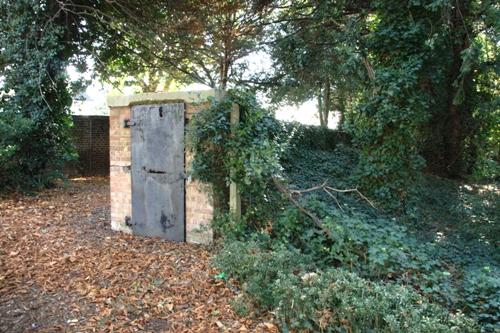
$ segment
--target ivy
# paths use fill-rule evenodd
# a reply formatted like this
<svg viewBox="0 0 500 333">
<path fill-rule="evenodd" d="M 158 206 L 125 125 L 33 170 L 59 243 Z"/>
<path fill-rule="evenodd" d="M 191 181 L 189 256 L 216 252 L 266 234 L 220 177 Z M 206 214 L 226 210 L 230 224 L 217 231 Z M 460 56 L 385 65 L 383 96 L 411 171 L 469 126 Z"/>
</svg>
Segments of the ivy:
<svg viewBox="0 0 500 333">
<path fill-rule="evenodd" d="M 247 299 L 246 308 L 258 306 L 273 312 L 283 331 L 348 332 L 479 332 L 478 326 L 474 322 L 459 312 L 452 314 L 443 307 L 433 303 L 407 286 L 402 286 L 392 283 L 374 282 L 361 278 L 357 274 L 333 267 L 318 267 L 310 257 L 295 249 L 271 242 L 248 240 L 244 242 L 236 241 L 229 242 L 216 258 L 216 265 L 231 277 L 239 281 L 245 294 L 241 300 Z"/>
<path fill-rule="evenodd" d="M 280 158 L 284 146 L 280 141 L 277 135 L 279 125 L 270 112 L 259 106 L 254 95 L 248 92 L 231 90 L 221 101 L 212 99 L 208 108 L 196 114 L 190 124 L 187 137 L 188 147 L 194 157 L 191 167 L 192 176 L 206 183 L 210 184 L 215 196 L 216 206 L 223 211 L 227 208 L 227 195 L 230 182 L 237 182 L 242 197 L 243 207 L 248 215 L 252 215 L 251 221 L 256 224 L 259 219 L 256 214 L 266 214 L 265 206 L 274 194 L 271 187 L 271 179 L 279 175 L 281 171 Z M 234 103 L 239 106 L 240 116 L 239 125 L 231 132 L 230 115 Z"/>
<path fill-rule="evenodd" d="M 72 157 L 72 153 L 69 138 L 71 96 L 67 88 L 66 68 L 69 55 L 65 46 L 65 30 L 58 22 L 60 18 L 52 12 L 54 8 L 44 1 L 21 0 L 19 1 L 1 1 L 0 6 L 0 45 L 2 45 L 0 59 L 0 74 L 3 80 L 0 87 L 0 189 L 34 188 L 49 185 L 53 179 L 59 177 L 65 161 Z"/>
<path fill-rule="evenodd" d="M 498 17 L 498 7 L 487 1 L 479 3 L 466 1 L 430 1 L 393 2 L 387 1 L 374 1 L 370 3 L 369 25 L 366 34 L 360 36 L 362 46 L 366 53 L 366 66 L 373 74 L 358 106 L 359 118 L 352 118 L 348 127 L 362 150 L 358 169 L 359 183 L 382 203 L 390 208 L 403 208 L 413 187 L 425 169 L 434 174 L 451 178 L 459 178 L 471 174 L 474 168 L 483 170 L 486 175 L 495 167 L 493 155 L 498 151 L 498 145 L 489 140 L 497 127 L 491 120 L 495 117 L 498 102 L 494 92 L 499 90 L 494 80 L 497 60 L 498 25 L 487 22 L 494 17 Z"/>
</svg>

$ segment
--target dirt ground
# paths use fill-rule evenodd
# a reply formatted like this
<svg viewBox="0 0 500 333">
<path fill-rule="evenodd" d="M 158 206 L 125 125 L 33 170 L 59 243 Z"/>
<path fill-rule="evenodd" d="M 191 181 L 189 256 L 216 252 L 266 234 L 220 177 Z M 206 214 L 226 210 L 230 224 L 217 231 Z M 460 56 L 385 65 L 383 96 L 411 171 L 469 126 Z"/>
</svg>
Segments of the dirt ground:
<svg viewBox="0 0 500 333">
<path fill-rule="evenodd" d="M 109 228 L 109 187 L 107 178 L 73 179 L 69 184 L 41 192 L 35 196 L 19 195 L 0 199 L 0 332 L 231 332 L 276 332 L 277 328 L 265 318 L 254 319 L 237 317 L 228 303 L 235 297 L 235 288 L 229 289 L 224 282 L 213 278 L 218 273 L 210 267 L 210 252 L 201 246 L 175 243 L 132 236 L 114 232 Z"/>
</svg>

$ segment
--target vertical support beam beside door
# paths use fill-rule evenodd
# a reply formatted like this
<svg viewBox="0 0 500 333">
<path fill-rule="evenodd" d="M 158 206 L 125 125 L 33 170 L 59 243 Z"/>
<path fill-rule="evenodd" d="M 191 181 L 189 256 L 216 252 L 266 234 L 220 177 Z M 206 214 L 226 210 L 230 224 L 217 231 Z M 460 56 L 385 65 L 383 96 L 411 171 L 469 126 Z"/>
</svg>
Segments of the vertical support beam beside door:
<svg viewBox="0 0 500 333">
<path fill-rule="evenodd" d="M 237 184 L 233 181 L 231 181 L 230 186 L 230 193 L 229 205 L 230 211 L 238 220 L 241 216 L 241 196 Z M 240 116 L 239 107 L 237 104 L 233 104 L 232 109 L 230 114 L 230 118 L 231 130 L 234 135 L 239 124 L 239 120 Z"/>
<path fill-rule="evenodd" d="M 241 197 L 238 186 L 234 181 L 231 181 L 229 190 L 229 209 L 233 216 L 239 219 L 241 216 Z M 239 106 L 237 104 L 233 103 L 230 115 L 231 133 L 235 134 L 239 124 L 240 116 Z M 215 91 L 216 100 L 220 102 L 226 97 L 227 93 L 225 90 L 220 89 Z M 232 169 L 230 172 L 233 173 Z M 232 173 L 231 176 L 232 179 Z"/>
</svg>

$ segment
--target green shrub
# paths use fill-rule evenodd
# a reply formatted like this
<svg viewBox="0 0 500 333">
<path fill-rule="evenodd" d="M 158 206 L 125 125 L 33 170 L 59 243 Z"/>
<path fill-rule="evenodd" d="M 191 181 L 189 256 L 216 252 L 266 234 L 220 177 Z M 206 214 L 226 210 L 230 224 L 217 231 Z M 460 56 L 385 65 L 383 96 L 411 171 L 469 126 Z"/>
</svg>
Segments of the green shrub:
<svg viewBox="0 0 500 333">
<path fill-rule="evenodd" d="M 218 205 L 222 213 L 227 207 L 228 185 L 232 180 L 238 184 L 242 198 L 242 208 L 248 208 L 247 212 L 255 214 L 253 221 L 263 219 L 259 214 L 265 214 L 268 210 L 262 209 L 271 198 L 270 186 L 273 178 L 281 172 L 281 166 L 279 160 L 282 149 L 275 134 L 278 130 L 278 124 L 271 113 L 259 106 L 254 95 L 243 91 L 230 91 L 227 96 L 220 101 L 212 100 L 210 107 L 196 114 L 190 124 L 187 137 L 188 149 L 192 152 L 194 157 L 191 167 L 192 176 L 212 185 Z M 240 122 L 233 134 L 231 130 L 230 115 L 233 103 L 238 104 L 240 112 Z"/>
<path fill-rule="evenodd" d="M 282 300 L 278 308 L 279 319 L 291 328 L 306 328 L 314 330 L 319 329 L 327 331 L 349 331 L 360 332 L 373 330 L 377 332 L 447 332 L 454 331 L 459 332 L 476 331 L 473 321 L 468 320 L 461 314 L 455 315 L 451 314 L 444 308 L 429 302 L 410 288 L 392 284 L 373 283 L 359 277 L 355 274 L 339 269 L 330 269 L 307 282 L 294 276 L 278 280 L 275 286 L 275 293 L 281 295 Z"/>
<path fill-rule="evenodd" d="M 28 1 L 0 1 L 0 10 L 2 14 L 0 21 L 0 104 L 0 191 L 11 190 L 29 190 L 51 185 L 54 179 L 61 176 L 61 171 L 65 163 L 74 156 L 69 134 L 71 123 L 70 107 L 72 101 L 66 71 L 75 47 L 74 43 L 70 41 L 61 11 L 43 1 Z"/>
<path fill-rule="evenodd" d="M 195 173 L 209 181 L 220 176 L 223 184 L 235 179 L 242 187 L 244 214 L 238 221 L 229 214 L 219 214 L 213 222 L 214 231 L 226 241 L 225 248 L 217 260 L 219 266 L 239 279 L 244 290 L 254 302 L 254 308 L 273 309 L 285 329 L 297 328 L 320 330 L 327 321 L 331 331 L 359 330 L 366 325 L 378 331 L 449 331 L 469 322 L 460 315 L 447 314 L 461 311 L 479 322 L 483 331 L 491 332 L 498 328 L 498 286 L 500 279 L 496 267 L 498 256 L 492 255 L 495 239 L 495 206 L 498 196 L 481 194 L 488 186 L 469 191 L 468 187 L 427 177 L 411 192 L 412 198 L 403 205 L 404 216 L 397 216 L 371 207 L 354 194 L 335 193 L 338 203 L 321 190 L 308 193 L 296 198 L 320 219 L 332 236 L 327 235 L 280 195 L 270 183 L 271 177 L 284 176 L 290 188 L 305 188 L 319 184 L 327 179 L 336 188 L 353 188 L 357 186 L 353 173 L 358 159 L 358 152 L 329 131 L 275 122 L 264 110 L 242 106 L 243 116 L 238 139 L 231 138 L 228 121 L 229 99 L 205 111 L 195 121 L 195 149 L 209 149 L 196 161 L 202 163 L 195 167 Z M 332 279 L 343 279 L 352 283 L 354 300 L 342 295 L 339 301 L 317 303 L 320 287 L 328 289 Z M 260 155 L 255 152 L 253 136 L 257 143 L 272 141 L 273 148 Z M 318 273 L 318 285 L 304 285 L 301 277 L 308 272 Z M 364 298 L 356 294 L 360 290 L 369 290 L 375 293 L 370 302 L 362 303 Z M 396 306 L 387 299 L 394 292 L 402 295 Z M 235 301 L 235 308 L 250 309 L 246 297 L 243 305 Z M 492 266 L 490 273 L 474 270 L 478 267 Z M 238 171 L 234 179 L 229 176 L 230 164 Z M 303 296 L 312 306 L 299 307 Z M 334 295 L 325 294 L 332 299 L 343 293 L 337 289 Z M 214 169 L 221 163 L 229 163 L 221 169 Z M 272 156 L 273 164 L 267 165 L 265 161 Z M 261 163 L 266 167 L 255 173 Z M 420 304 L 417 310 L 412 308 L 415 302 Z M 415 292 L 427 297 L 430 301 L 418 296 Z M 471 223 L 462 223 L 464 217 Z M 391 312 L 395 308 L 403 313 Z M 239 143 L 233 147 L 231 140 Z"/>
<path fill-rule="evenodd" d="M 288 141 L 286 142 L 292 147 L 303 149 L 321 150 L 328 151 L 333 151 L 338 144 L 348 144 L 352 141 L 350 135 L 346 132 L 330 129 L 322 126 L 306 125 L 294 122 L 291 123 L 281 122 L 281 129 L 282 133 L 279 135 Z"/>
<path fill-rule="evenodd" d="M 416 239 L 409 236 L 405 227 L 386 219 L 378 218 L 372 218 L 362 213 L 346 214 L 325 204 L 316 197 L 311 196 L 303 204 L 321 218 L 323 225 L 331 231 L 331 236 L 327 237 L 323 232 L 313 226 L 309 220 L 295 209 L 290 208 L 276 220 L 273 226 L 273 237 L 283 243 L 291 243 L 305 252 L 313 254 L 316 261 L 349 268 L 366 277 L 373 278 L 385 278 L 389 276 L 399 276 L 409 270 L 422 270 L 429 269 L 437 263 L 429 258 L 424 251 L 420 250 Z"/>
<path fill-rule="evenodd" d="M 32 190 L 52 185 L 55 179 L 63 177 L 62 171 L 65 163 L 75 158 L 75 154 L 69 141 L 68 130 L 70 126 L 70 119 L 63 116 L 56 120 L 38 120 L 7 110 L 2 111 L 2 106 L 0 103 L 0 191 L 23 190 Z"/>
<path fill-rule="evenodd" d="M 423 242 L 412 235 L 405 227 L 393 220 L 380 218 L 376 219 L 360 213 L 347 215 L 329 207 L 316 199 L 312 198 L 303 203 L 318 216 L 322 218 L 324 226 L 332 231 L 329 238 L 322 231 L 314 227 L 309 220 L 294 208 L 287 209 L 273 224 L 272 239 L 278 243 L 292 245 L 309 255 L 323 269 L 333 266 L 340 267 L 355 273 L 359 276 L 372 280 L 393 281 L 405 285 L 412 286 L 431 299 L 451 309 L 463 309 L 465 313 L 480 322 L 484 331 L 492 331 L 500 313 L 498 287 L 500 283 L 500 276 L 494 268 L 475 270 L 466 265 L 462 267 L 459 259 L 478 263 L 482 260 L 480 256 L 467 254 L 461 251 L 455 254 L 441 243 Z M 468 246 L 464 243 L 460 243 L 464 249 Z M 449 258 L 440 253 L 444 251 Z"/>
<path fill-rule="evenodd" d="M 229 216 L 220 221 L 219 230 L 228 239 L 246 241 L 255 230 L 260 231 L 260 237 L 271 240 L 275 247 L 296 248 L 306 257 L 302 262 L 302 266 L 314 266 L 316 270 L 327 271 L 332 267 L 340 268 L 351 272 L 364 279 L 397 283 L 415 290 L 452 311 L 460 310 L 480 323 L 483 331 L 492 332 L 498 329 L 498 317 L 500 312 L 497 289 L 500 279 L 496 264 L 498 257 L 494 251 L 496 211 L 495 206 L 498 196 L 484 190 L 492 186 L 475 186 L 470 190 L 465 186 L 433 178 L 426 179 L 419 188 L 406 210 L 406 215 L 395 217 L 371 208 L 368 204 L 349 194 L 338 194 L 337 198 L 342 206 L 342 211 L 332 198 L 320 191 L 309 193 L 298 199 L 308 209 L 321 219 L 325 227 L 331 230 L 330 238 L 292 205 L 283 202 L 273 207 L 267 229 L 249 228 L 252 218 L 236 221 Z M 311 150 L 290 151 L 284 164 L 290 187 L 306 188 L 321 183 L 330 176 L 336 188 L 355 187 L 350 182 L 349 176 L 356 159 L 354 149 L 339 144 L 333 151 Z M 484 271 L 473 267 L 491 267 L 489 272 Z M 270 291 L 266 289 L 265 294 L 269 295 Z"/>
<path fill-rule="evenodd" d="M 242 317 L 248 317 L 250 313 L 251 309 L 251 307 L 247 298 L 245 294 L 240 294 L 239 296 L 235 298 L 230 301 L 230 304 L 232 308 L 236 314 Z"/>
<path fill-rule="evenodd" d="M 235 277 L 242 282 L 242 287 L 255 300 L 259 307 L 270 309 L 277 306 L 275 297 L 272 295 L 273 283 L 278 277 L 281 272 L 303 271 L 307 267 L 307 263 L 311 261 L 306 257 L 295 251 L 279 251 L 273 252 L 262 251 L 260 247 L 263 246 L 263 242 L 255 241 L 249 241 L 245 242 L 235 241 L 224 245 L 224 250 L 216 257 L 215 262 L 219 268 Z"/>
<path fill-rule="evenodd" d="M 473 332 L 478 330 L 474 323 L 460 314 L 451 314 L 445 309 L 429 302 L 410 288 L 390 284 L 374 283 L 341 269 L 318 270 L 311 262 L 310 257 L 292 249 L 279 248 L 271 249 L 261 242 L 242 242 L 236 241 L 228 244 L 216 259 L 217 266 L 241 282 L 243 291 L 259 306 L 274 312 L 284 332 L 293 330 L 335 332 L 451 332 Z"/>
</svg>

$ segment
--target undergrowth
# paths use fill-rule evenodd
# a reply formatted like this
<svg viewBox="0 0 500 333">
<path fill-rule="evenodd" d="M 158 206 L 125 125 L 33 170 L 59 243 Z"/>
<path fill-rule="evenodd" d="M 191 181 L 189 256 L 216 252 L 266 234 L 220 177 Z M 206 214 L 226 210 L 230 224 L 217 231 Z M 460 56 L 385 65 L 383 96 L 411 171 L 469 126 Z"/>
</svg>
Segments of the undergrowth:
<svg viewBox="0 0 500 333">
<path fill-rule="evenodd" d="M 381 302 L 391 302 L 381 296 L 394 297 L 396 287 L 401 298 L 396 302 L 408 305 L 407 312 L 421 319 L 413 321 L 407 318 L 394 319 L 383 305 L 371 300 L 373 314 L 356 311 L 360 318 L 352 318 L 341 313 L 361 309 L 361 304 L 366 298 L 351 290 L 351 303 L 318 303 L 319 294 L 310 294 L 309 285 L 302 285 L 295 267 L 291 274 L 279 269 L 279 275 L 272 277 L 270 264 L 262 268 L 262 258 L 251 262 L 256 266 L 252 277 L 235 262 L 233 267 L 223 258 L 218 261 L 220 268 L 243 281 L 245 292 L 253 297 L 254 304 L 277 312 L 283 327 L 328 331 L 325 327 L 335 331 L 369 327 L 377 331 L 407 331 L 422 332 L 455 330 L 493 332 L 499 330 L 500 300 L 500 278 L 498 246 L 499 194 L 495 184 L 467 185 L 426 175 L 413 194 L 413 200 L 406 205 L 405 213 L 397 216 L 373 207 L 354 195 L 338 193 L 336 197 L 341 207 L 325 193 L 317 191 L 302 195 L 301 203 L 321 218 L 324 225 L 332 231 L 332 238 L 326 235 L 292 205 L 285 205 L 281 210 L 275 209 L 271 227 L 258 231 L 248 227 L 247 223 L 226 217 L 225 231 L 227 246 L 220 256 L 227 259 L 228 251 L 234 253 L 232 246 L 244 246 L 240 242 L 250 237 L 267 238 L 273 245 L 286 247 L 289 257 L 302 258 L 301 274 L 312 271 L 321 276 L 318 283 L 331 292 L 328 297 L 344 299 L 344 294 L 327 286 L 341 279 L 347 284 L 352 282 L 354 290 L 371 290 L 375 284 L 380 292 L 375 298 Z M 301 189 L 320 184 L 326 179 L 337 188 L 351 188 L 356 186 L 354 179 L 350 176 L 357 159 L 356 149 L 340 143 L 333 151 L 293 148 L 283 161 L 289 187 Z M 420 317 L 432 303 L 433 310 L 457 314 L 453 319 L 430 323 Z M 308 301 L 293 306 L 294 311 L 282 315 L 280 302 L 301 297 L 305 294 Z M 293 283 L 273 294 L 261 286 L 265 284 Z M 457 324 L 462 318 L 462 313 L 481 325 L 475 329 L 467 321 Z M 268 246 L 267 256 L 283 256 Z M 275 295 L 276 301 L 262 301 L 264 295 Z M 416 303 L 407 300 L 416 297 L 414 293 L 424 296 Z M 267 282 L 251 282 L 263 275 Z M 315 317 L 310 313 L 323 313 L 325 317 Z M 329 311 L 340 317 L 331 318 Z M 294 290 L 298 295 L 289 295 Z"/>
<path fill-rule="evenodd" d="M 431 303 L 410 288 L 392 284 L 372 282 L 342 268 L 330 268 L 320 269 L 310 257 L 295 249 L 289 249 L 261 239 L 260 241 L 234 241 L 227 245 L 222 253 L 217 257 L 216 264 L 241 282 L 243 291 L 251 296 L 249 302 L 253 302 L 252 306 L 273 311 L 284 332 L 296 331 L 349 332 L 473 332 L 478 329 L 472 320 L 468 319 L 461 313 L 452 314 L 442 307 Z"/>
<path fill-rule="evenodd" d="M 453 311 L 461 310 L 479 322 L 483 331 L 500 330 L 500 257 L 498 249 L 500 210 L 500 198 L 498 184 L 468 184 L 425 175 L 414 190 L 401 215 L 395 215 L 380 208 L 376 210 L 358 197 L 339 194 L 338 199 L 343 211 L 324 193 L 313 193 L 303 197 L 303 202 L 331 226 L 335 240 L 329 240 L 322 234 L 316 234 L 304 240 L 299 246 L 303 251 L 314 253 L 327 265 L 336 264 L 369 279 L 395 282 L 412 287 L 432 301 L 439 303 Z M 356 187 L 351 173 L 356 162 L 354 148 L 341 146 L 334 151 L 297 149 L 284 165 L 290 182 L 301 188 L 308 187 L 327 178 L 337 187 Z M 277 223 L 289 227 L 300 222 L 303 226 L 297 234 L 286 236 L 291 239 L 307 238 L 311 228 L 303 217 L 292 214 L 292 218 L 285 216 L 286 223 Z"/>
<path fill-rule="evenodd" d="M 219 268 L 241 283 L 245 302 L 235 300 L 234 305 L 244 313 L 266 309 L 274 312 L 283 330 L 339 332 L 359 331 L 396 332 L 462 332 L 473 331 L 494 332 L 500 330 L 500 278 L 498 242 L 499 198 L 498 184 L 466 184 L 424 175 L 397 212 L 384 210 L 384 204 L 373 207 L 362 198 L 352 193 L 334 192 L 333 197 L 321 189 L 295 195 L 298 202 L 317 217 L 323 225 L 322 230 L 272 187 L 272 179 L 277 178 L 291 189 L 305 189 L 325 182 L 338 189 L 357 188 L 357 181 L 353 172 L 358 162 L 358 152 L 344 136 L 295 125 L 279 124 L 257 109 L 254 120 L 264 119 L 262 125 L 242 126 L 245 140 L 229 149 L 239 150 L 237 157 L 243 188 L 252 187 L 252 178 L 256 177 L 255 188 L 242 194 L 244 213 L 240 220 L 228 214 L 220 214 L 213 222 L 214 231 L 223 237 L 223 247 L 216 261 Z M 274 146 L 265 152 L 264 160 L 273 158 L 269 168 L 261 169 L 254 144 L 271 141 Z M 221 119 L 220 127 L 227 131 L 228 117 Z M 213 117 L 218 114 L 216 104 L 206 116 Z M 257 141 L 248 140 L 256 130 Z M 207 166 L 212 160 L 206 159 L 202 166 Z M 223 140 L 232 140 L 229 134 Z M 279 164 L 274 158 L 280 156 Z M 210 176 L 209 169 L 203 169 Z"/>
</svg>

